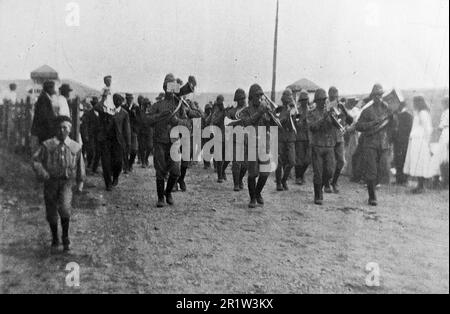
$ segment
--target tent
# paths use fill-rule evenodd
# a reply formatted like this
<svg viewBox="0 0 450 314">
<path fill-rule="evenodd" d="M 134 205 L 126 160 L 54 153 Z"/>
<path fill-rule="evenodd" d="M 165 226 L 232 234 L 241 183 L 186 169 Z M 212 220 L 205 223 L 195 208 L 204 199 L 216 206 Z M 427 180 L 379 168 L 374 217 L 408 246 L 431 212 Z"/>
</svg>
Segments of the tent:
<svg viewBox="0 0 450 314">
<path fill-rule="evenodd" d="M 46 80 L 59 80 L 58 73 L 54 69 L 47 65 L 44 65 L 31 72 L 31 79 L 37 83 L 43 84 L 42 83 Z"/>
<path fill-rule="evenodd" d="M 297 93 L 304 89 L 305 90 L 310 93 L 314 93 L 316 90 L 320 88 L 318 85 L 307 79 L 303 78 L 299 80 L 288 86 L 287 88 L 292 90 L 295 93 Z"/>
</svg>

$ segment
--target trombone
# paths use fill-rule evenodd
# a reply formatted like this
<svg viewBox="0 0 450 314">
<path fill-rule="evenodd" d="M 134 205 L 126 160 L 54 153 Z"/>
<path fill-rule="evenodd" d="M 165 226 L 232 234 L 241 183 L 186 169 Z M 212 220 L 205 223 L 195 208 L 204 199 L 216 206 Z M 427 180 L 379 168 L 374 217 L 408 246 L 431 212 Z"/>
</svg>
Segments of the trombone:
<svg viewBox="0 0 450 314">
<path fill-rule="evenodd" d="M 261 95 L 263 96 L 264 100 L 268 105 L 267 110 L 268 108 L 268 114 L 272 120 L 278 127 L 283 128 L 283 127 L 278 117 L 277 117 L 275 112 L 277 107 L 265 94 Z"/>
<path fill-rule="evenodd" d="M 277 106 L 276 105 L 273 101 L 264 94 L 263 93 L 263 97 L 265 101 L 265 102 L 269 104 L 269 109 L 268 113 L 271 118 L 275 123 L 278 127 L 283 128 L 283 127 L 279 119 L 275 114 Z M 296 135 L 297 133 L 297 132 L 291 113 L 290 116 L 290 120 L 291 126 Z M 294 104 L 295 108 L 296 110 L 296 106 Z"/>
</svg>

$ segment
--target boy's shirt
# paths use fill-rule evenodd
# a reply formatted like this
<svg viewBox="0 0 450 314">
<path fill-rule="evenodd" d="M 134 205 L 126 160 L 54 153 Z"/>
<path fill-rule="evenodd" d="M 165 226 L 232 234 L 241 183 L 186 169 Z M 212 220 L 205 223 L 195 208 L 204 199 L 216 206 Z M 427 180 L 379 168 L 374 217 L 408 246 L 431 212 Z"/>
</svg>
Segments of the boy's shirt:
<svg viewBox="0 0 450 314">
<path fill-rule="evenodd" d="M 36 153 L 32 156 L 33 168 L 40 179 L 48 180 L 49 179 L 76 179 L 77 184 L 83 182 L 85 178 L 85 167 L 82 155 L 81 145 L 67 137 L 63 143 L 55 137 L 43 142 L 43 143 Z"/>
</svg>

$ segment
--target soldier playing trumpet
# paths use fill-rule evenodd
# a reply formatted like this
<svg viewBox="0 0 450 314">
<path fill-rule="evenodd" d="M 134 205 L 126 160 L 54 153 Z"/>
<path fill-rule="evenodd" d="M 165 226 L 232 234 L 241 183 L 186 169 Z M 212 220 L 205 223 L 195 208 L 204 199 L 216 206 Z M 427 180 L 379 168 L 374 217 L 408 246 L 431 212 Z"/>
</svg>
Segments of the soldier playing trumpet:
<svg viewBox="0 0 450 314">
<path fill-rule="evenodd" d="M 181 88 L 178 93 L 168 88 L 169 84 L 173 85 L 176 81 L 174 74 L 167 74 L 164 80 L 163 87 L 165 94 L 164 98 L 153 105 L 149 111 L 147 122 L 150 126 L 154 127 L 154 165 L 156 172 L 157 198 L 158 197 L 157 207 L 164 207 L 164 198 L 169 205 L 173 205 L 174 201 L 172 195 L 172 190 L 180 176 L 180 162 L 173 160 L 170 155 L 171 144 L 170 132 L 172 127 L 180 125 L 189 126 L 189 121 L 181 116 L 180 112 L 176 110 L 179 98 L 193 92 L 196 85 L 195 77 L 191 76 L 189 78 L 188 83 Z M 165 187 L 165 178 L 168 173 L 169 176 Z"/>
</svg>

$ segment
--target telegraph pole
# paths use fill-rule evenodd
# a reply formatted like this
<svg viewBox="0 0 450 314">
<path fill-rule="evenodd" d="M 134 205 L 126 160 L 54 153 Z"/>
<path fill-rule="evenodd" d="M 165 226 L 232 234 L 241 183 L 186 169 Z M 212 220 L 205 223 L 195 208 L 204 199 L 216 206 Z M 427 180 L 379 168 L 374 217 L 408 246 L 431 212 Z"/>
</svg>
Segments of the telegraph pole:
<svg viewBox="0 0 450 314">
<path fill-rule="evenodd" d="M 275 102 L 276 92 L 276 76 L 277 56 L 277 51 L 278 31 L 278 20 L 279 4 L 279 0 L 277 0 L 276 13 L 275 29 L 274 42 L 273 66 L 272 85 L 271 99 L 274 103 Z"/>
</svg>

